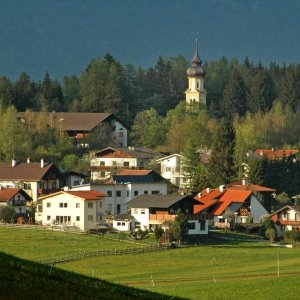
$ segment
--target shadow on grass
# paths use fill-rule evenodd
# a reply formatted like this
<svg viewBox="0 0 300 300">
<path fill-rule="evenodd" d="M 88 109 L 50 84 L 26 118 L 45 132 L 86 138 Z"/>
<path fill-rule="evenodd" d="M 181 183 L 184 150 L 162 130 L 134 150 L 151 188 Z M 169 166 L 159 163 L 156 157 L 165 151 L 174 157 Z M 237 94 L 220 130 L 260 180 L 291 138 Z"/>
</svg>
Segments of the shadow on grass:
<svg viewBox="0 0 300 300">
<path fill-rule="evenodd" d="M 89 299 L 110 299 L 114 300 L 131 299 L 185 299 L 183 298 L 173 297 L 147 291 L 124 286 L 93 278 L 62 270 L 49 266 L 36 263 L 26 260 L 20 259 L 10 255 L 0 252 L 0 299 L 10 300 L 11 299 Z"/>
</svg>

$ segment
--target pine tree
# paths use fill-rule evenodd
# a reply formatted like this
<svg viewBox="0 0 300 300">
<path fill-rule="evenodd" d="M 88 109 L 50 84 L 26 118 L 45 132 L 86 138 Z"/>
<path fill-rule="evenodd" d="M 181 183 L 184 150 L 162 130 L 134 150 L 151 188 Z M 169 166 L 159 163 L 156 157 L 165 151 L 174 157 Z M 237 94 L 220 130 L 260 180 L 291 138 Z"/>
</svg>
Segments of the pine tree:
<svg viewBox="0 0 300 300">
<path fill-rule="evenodd" d="M 213 139 L 211 159 L 210 158 L 210 163 L 208 168 L 210 181 L 213 186 L 227 183 L 234 179 L 236 174 L 234 166 L 234 159 L 235 137 L 235 133 L 232 125 L 230 121 L 226 120 L 221 120 Z"/>
</svg>

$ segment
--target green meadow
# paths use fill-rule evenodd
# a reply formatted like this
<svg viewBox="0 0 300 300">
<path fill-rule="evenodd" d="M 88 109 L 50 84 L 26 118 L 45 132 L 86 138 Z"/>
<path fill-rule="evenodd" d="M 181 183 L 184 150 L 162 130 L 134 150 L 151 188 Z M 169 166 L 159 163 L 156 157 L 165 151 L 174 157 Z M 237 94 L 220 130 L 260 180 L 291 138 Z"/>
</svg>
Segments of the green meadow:
<svg viewBox="0 0 300 300">
<path fill-rule="evenodd" d="M 172 249 L 157 252 L 88 258 L 81 260 L 57 264 L 56 266 L 60 271 L 54 269 L 54 273 L 64 271 L 73 272 L 88 277 L 92 280 L 96 278 L 116 284 L 145 290 L 152 293 L 194 299 L 298 299 L 300 291 L 300 248 L 280 248 L 270 247 L 267 242 L 220 241 L 214 240 L 206 245 Z M 133 247 L 130 243 L 123 241 L 112 241 L 100 237 L 19 229 L 0 229 L 1 244 L 0 251 L 24 258 L 31 259 L 56 257 L 81 251 L 96 250 L 100 248 Z M 39 253 L 38 257 L 34 257 L 34 253 Z"/>
</svg>

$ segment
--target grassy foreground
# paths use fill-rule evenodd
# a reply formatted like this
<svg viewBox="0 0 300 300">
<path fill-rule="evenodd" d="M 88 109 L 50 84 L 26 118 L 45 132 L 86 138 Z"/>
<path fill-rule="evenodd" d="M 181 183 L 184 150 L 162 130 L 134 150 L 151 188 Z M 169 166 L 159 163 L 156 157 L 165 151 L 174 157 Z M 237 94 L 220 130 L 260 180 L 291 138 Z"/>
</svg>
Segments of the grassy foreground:
<svg viewBox="0 0 300 300">
<path fill-rule="evenodd" d="M 117 256 L 110 256 L 90 258 L 56 265 L 59 269 L 72 273 L 62 273 L 58 270 L 54 271 L 53 276 L 60 274 L 80 274 L 86 276 L 78 280 L 78 285 L 82 287 L 87 284 L 87 290 L 93 293 L 92 286 L 97 290 L 99 282 L 95 278 L 130 287 L 139 288 L 155 293 L 192 299 L 298 299 L 300 292 L 300 248 L 291 249 L 270 247 L 267 242 L 253 242 L 217 240 L 212 239 L 209 244 L 196 247 L 173 249 L 167 251 Z M 0 228 L 0 251 L 28 259 L 49 258 L 67 254 L 71 254 L 79 250 L 84 251 L 102 248 L 133 247 L 130 243 L 107 240 L 100 237 L 84 236 L 70 234 L 19 229 L 6 229 Z M 44 284 L 47 291 L 52 289 L 52 278 L 44 277 Z M 67 281 L 66 286 L 69 286 L 68 280 L 65 276 L 70 278 L 75 275 L 61 275 L 58 281 Z M 0 260 L 0 282 L 7 273 L 1 271 L 3 262 Z M 154 294 L 150 294 L 144 299 L 156 299 Z M 25 277 L 28 272 L 23 272 L 21 267 L 20 276 Z M 14 287 L 13 277 L 17 275 L 11 275 L 11 288 Z M 95 295 L 94 299 L 115 299 L 108 297 L 99 298 Z M 115 298 L 118 299 L 136 299 L 126 295 L 130 298 Z M 67 287 L 65 296 L 69 293 Z M 64 299 L 73 299 L 71 296 Z"/>
<path fill-rule="evenodd" d="M 135 300 L 143 299 L 147 300 L 150 299 L 177 299 L 174 297 L 170 297 L 147 291 L 140 290 L 129 287 L 122 286 L 97 279 L 84 276 L 56 269 L 52 269 L 48 266 L 44 266 L 17 258 L 0 252 L 0 299 L 7 300 L 23 299 L 21 300 L 34 299 L 48 300 L 51 299 L 75 299 L 79 300 L 83 299 L 109 299 L 114 300 L 137 299 Z"/>
</svg>

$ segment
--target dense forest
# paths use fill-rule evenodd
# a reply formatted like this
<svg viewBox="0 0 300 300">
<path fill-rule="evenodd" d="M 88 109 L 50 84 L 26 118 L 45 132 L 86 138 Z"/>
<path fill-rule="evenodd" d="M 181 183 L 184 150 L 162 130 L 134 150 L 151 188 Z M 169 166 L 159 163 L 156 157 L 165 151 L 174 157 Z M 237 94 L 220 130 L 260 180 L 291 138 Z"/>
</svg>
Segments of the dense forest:
<svg viewBox="0 0 300 300">
<path fill-rule="evenodd" d="M 94 58 L 81 74 L 64 77 L 62 82 L 51 78 L 47 72 L 41 82 L 34 82 L 24 71 L 14 83 L 6 77 L 0 77 L 0 150 L 1 160 L 9 160 L 14 156 L 22 160 L 25 156 L 49 158 L 65 166 L 75 164 L 75 150 L 62 133 L 48 128 L 44 118 L 37 120 L 31 128 L 15 119 L 17 111 L 31 111 L 112 112 L 131 127 L 130 144 L 147 146 L 168 153 L 185 153 L 189 160 L 194 162 L 189 171 L 193 174 L 201 174 L 201 183 L 194 182 L 199 187 L 212 182 L 211 177 L 219 183 L 241 177 L 243 170 L 242 165 L 245 161 L 247 152 L 260 148 L 299 148 L 300 136 L 300 127 L 298 123 L 300 115 L 300 65 L 280 66 L 274 62 L 265 67 L 261 63 L 253 64 L 247 56 L 242 64 L 236 59 L 229 60 L 224 57 L 217 61 L 205 62 L 203 66 L 206 72 L 205 85 L 207 92 L 207 106 L 186 109 L 184 92 L 188 84 L 186 72 L 189 62 L 182 56 L 167 58 L 159 57 L 155 66 L 145 69 L 131 65 L 123 65 L 108 54 L 103 58 Z M 203 167 L 195 161 L 199 155 L 195 157 L 194 149 L 212 152 L 212 162 L 208 174 L 204 174 Z M 101 143 L 94 143 L 94 148 L 109 146 L 102 139 Z M 222 160 L 227 160 L 227 164 L 222 171 L 218 170 Z M 217 157 L 221 151 L 224 157 Z M 223 173 L 223 178 L 219 178 L 219 173 Z"/>
</svg>

